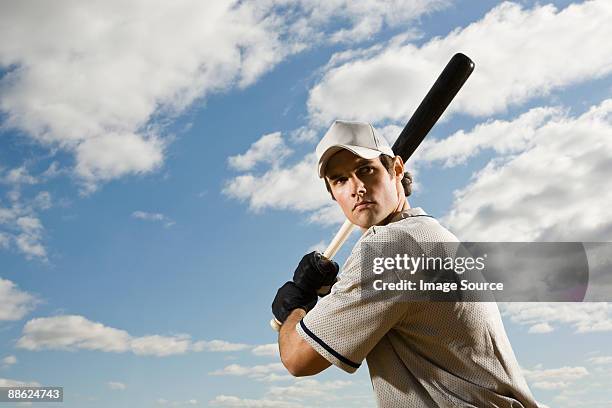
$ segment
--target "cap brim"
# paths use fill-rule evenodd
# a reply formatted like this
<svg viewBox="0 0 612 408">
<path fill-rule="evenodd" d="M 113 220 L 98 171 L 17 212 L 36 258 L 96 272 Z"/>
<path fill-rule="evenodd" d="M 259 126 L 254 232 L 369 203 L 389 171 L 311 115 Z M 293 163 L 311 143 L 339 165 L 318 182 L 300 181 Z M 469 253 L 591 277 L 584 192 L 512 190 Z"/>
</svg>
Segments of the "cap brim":
<svg viewBox="0 0 612 408">
<path fill-rule="evenodd" d="M 333 155 L 341 150 L 348 150 L 356 155 L 365 159 L 373 159 L 379 156 L 384 153 L 380 151 L 360 146 L 346 145 L 334 145 L 329 147 L 321 157 L 319 161 L 318 169 L 319 177 L 324 179 L 324 172 L 328 161 Z"/>
</svg>

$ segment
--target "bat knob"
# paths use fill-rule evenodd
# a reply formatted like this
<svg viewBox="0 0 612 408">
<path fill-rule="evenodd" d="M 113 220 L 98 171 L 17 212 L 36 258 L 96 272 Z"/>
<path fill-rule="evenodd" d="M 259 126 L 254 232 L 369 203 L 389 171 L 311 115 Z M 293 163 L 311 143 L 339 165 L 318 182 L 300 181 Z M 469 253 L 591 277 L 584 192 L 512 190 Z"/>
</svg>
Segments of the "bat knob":
<svg viewBox="0 0 612 408">
<path fill-rule="evenodd" d="M 277 332 L 279 332 L 282 324 L 276 319 L 275 318 L 270 320 L 270 325 L 273 330 Z"/>
</svg>

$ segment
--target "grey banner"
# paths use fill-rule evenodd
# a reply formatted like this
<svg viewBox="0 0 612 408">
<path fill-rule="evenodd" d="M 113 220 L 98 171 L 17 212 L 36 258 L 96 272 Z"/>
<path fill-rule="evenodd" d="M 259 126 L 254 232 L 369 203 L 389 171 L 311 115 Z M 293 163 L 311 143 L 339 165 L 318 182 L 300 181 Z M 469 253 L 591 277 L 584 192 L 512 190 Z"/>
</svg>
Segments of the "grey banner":
<svg viewBox="0 0 612 408">
<path fill-rule="evenodd" d="M 361 294 L 367 299 L 374 301 L 485 301 L 520 302 L 559 302 L 612 301 L 612 243 L 552 242 L 403 242 L 360 243 L 359 251 L 362 268 Z"/>
<path fill-rule="evenodd" d="M 19 386 L 12 386 L 10 387 L 0 387 L 0 402 L 30 403 L 37 402 L 63 402 L 63 387 L 41 387 Z"/>
</svg>

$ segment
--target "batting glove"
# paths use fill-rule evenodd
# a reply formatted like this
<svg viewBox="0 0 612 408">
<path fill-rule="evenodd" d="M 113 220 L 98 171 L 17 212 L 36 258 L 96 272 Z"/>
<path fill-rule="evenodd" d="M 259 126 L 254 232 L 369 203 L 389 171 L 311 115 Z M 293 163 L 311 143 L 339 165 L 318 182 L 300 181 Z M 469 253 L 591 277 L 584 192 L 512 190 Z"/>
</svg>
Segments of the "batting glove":
<svg viewBox="0 0 612 408">
<path fill-rule="evenodd" d="M 292 310 L 299 308 L 304 309 L 307 313 L 316 305 L 317 299 L 316 293 L 307 292 L 300 288 L 293 282 L 288 281 L 280 288 L 279 288 L 272 304 L 272 311 L 274 316 L 280 323 L 284 323 Z"/>
<path fill-rule="evenodd" d="M 339 271 L 339 265 L 335 262 L 326 258 L 319 252 L 313 251 L 302 258 L 295 271 L 293 277 L 293 282 L 300 288 L 309 293 L 319 294 L 320 296 L 324 296 L 328 294 L 332 285 L 336 282 L 336 278 Z M 326 289 L 321 293 L 322 288 Z"/>
</svg>

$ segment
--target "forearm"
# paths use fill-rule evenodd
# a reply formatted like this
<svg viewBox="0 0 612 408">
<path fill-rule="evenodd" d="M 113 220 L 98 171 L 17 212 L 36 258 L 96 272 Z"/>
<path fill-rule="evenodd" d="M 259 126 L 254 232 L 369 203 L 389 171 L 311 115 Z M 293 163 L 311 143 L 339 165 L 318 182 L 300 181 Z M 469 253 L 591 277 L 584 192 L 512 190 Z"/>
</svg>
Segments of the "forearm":
<svg viewBox="0 0 612 408">
<path fill-rule="evenodd" d="M 283 324 L 279 333 L 279 348 L 282 356 L 284 348 L 286 351 L 294 348 L 296 340 L 301 340 L 301 337 L 297 334 L 296 327 L 299 322 L 306 314 L 305 310 L 298 308 L 292 311 Z"/>
<path fill-rule="evenodd" d="M 306 314 L 305 310 L 299 308 L 293 310 L 282 325 L 279 334 L 278 342 L 281 359 L 284 365 L 288 368 L 294 365 L 293 362 L 296 357 L 296 352 L 299 348 L 299 343 L 303 340 L 296 331 L 296 327 L 299 322 Z"/>
<path fill-rule="evenodd" d="M 291 374 L 295 376 L 307 376 L 316 374 L 327 368 L 332 364 L 319 355 L 297 332 L 296 326 L 307 313 L 302 309 L 294 309 L 282 325 L 279 334 L 279 346 L 281 361 Z"/>
</svg>

